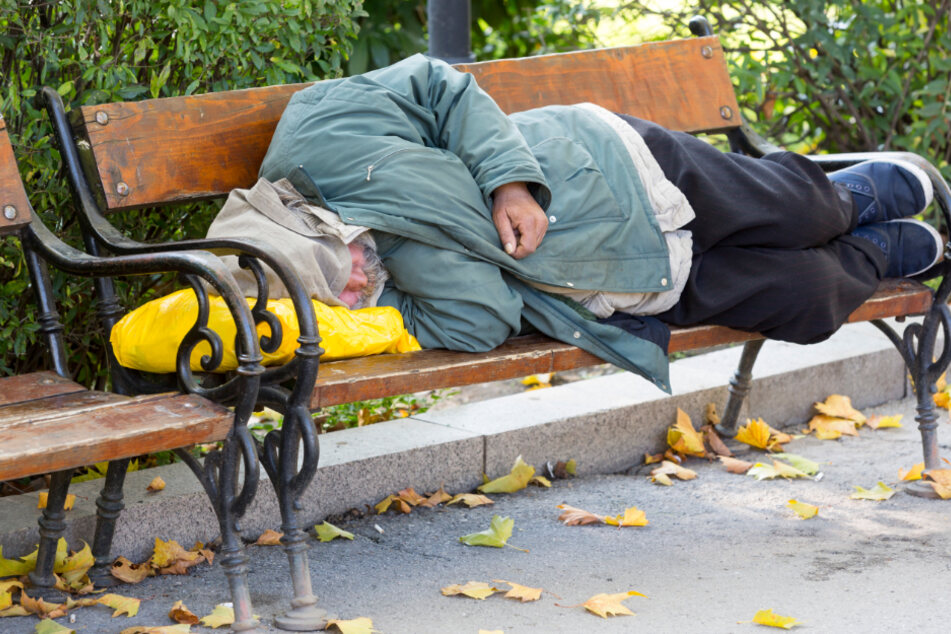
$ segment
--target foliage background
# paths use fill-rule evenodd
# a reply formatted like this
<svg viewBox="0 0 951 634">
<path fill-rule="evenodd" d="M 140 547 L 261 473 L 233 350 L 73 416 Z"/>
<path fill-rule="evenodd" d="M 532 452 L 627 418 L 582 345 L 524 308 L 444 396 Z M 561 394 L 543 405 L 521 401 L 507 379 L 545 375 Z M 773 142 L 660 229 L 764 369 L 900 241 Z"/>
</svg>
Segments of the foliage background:
<svg viewBox="0 0 951 634">
<path fill-rule="evenodd" d="M 914 151 L 933 160 L 950 179 L 951 37 L 947 23 L 951 0 L 693 0 L 621 0 L 610 5 L 593 0 L 473 0 L 473 48 L 478 59 L 529 55 L 602 45 L 689 36 L 685 23 L 695 13 L 708 17 L 723 41 L 745 118 L 763 135 L 800 152 L 831 152 L 886 149 Z M 373 69 L 426 49 L 426 17 L 424 0 L 247 0 L 233 4 L 206 0 L 0 0 L 0 79 L 4 87 L 0 108 L 11 130 L 21 170 L 35 207 L 58 233 L 75 238 L 76 228 L 67 219 L 68 192 L 56 172 L 59 160 L 44 116 L 32 102 L 36 89 L 44 84 L 56 87 L 70 106 L 312 80 Z M 41 347 L 36 345 L 32 300 L 18 245 L 10 239 L 0 244 L 0 375 L 23 372 L 45 366 Z M 58 276 L 54 279 L 67 332 L 72 369 L 81 383 L 103 382 L 103 338 L 94 323 L 90 284 Z M 210 204 L 159 213 L 146 210 L 116 220 L 138 239 L 161 240 L 201 236 L 217 206 Z M 167 290 L 168 279 L 147 277 L 119 287 L 127 307 Z"/>
</svg>

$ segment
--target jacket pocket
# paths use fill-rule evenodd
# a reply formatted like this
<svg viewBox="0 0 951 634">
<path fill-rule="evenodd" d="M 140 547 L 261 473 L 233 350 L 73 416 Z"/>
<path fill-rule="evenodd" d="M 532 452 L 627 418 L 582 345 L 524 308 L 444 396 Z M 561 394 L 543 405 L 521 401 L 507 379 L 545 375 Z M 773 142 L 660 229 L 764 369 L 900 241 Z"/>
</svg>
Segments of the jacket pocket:
<svg viewBox="0 0 951 634">
<path fill-rule="evenodd" d="M 584 223 L 621 221 L 627 218 L 613 190 L 591 154 L 582 144 L 565 137 L 552 137 L 530 147 L 538 161 L 549 184 L 552 194 L 552 201 L 548 211 L 550 232 Z"/>
</svg>

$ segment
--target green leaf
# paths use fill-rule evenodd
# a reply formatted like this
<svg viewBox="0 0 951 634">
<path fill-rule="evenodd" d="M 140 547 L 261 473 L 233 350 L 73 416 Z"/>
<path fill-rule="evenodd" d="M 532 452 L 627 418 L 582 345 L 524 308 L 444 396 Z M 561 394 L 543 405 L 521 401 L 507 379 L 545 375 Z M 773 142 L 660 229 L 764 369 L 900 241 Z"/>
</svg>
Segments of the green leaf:
<svg viewBox="0 0 951 634">
<path fill-rule="evenodd" d="M 54 620 L 46 618 L 35 625 L 34 634 L 75 634 L 75 630 L 69 628 L 61 625 Z"/>
<path fill-rule="evenodd" d="M 527 550 L 517 548 L 508 544 L 507 541 L 511 536 L 514 526 L 514 520 L 508 518 L 504 518 L 498 515 L 494 515 L 487 530 L 462 536 L 459 538 L 462 543 L 472 546 L 485 546 L 501 548 L 507 546 L 528 552 Z"/>
<path fill-rule="evenodd" d="M 314 526 L 320 542 L 327 542 L 339 537 L 351 540 L 355 539 L 353 534 L 325 521 L 323 524 Z"/>
<path fill-rule="evenodd" d="M 776 453 L 771 456 L 785 461 L 793 466 L 797 469 L 811 476 L 817 475 L 820 465 L 818 463 L 801 456 L 795 454 L 785 453 Z"/>
</svg>

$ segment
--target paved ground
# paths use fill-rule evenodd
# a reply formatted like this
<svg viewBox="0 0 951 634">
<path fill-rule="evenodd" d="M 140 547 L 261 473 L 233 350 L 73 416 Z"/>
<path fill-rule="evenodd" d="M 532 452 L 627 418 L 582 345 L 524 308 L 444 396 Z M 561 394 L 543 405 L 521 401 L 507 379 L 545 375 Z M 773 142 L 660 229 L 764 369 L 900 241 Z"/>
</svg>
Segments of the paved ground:
<svg viewBox="0 0 951 634">
<path fill-rule="evenodd" d="M 643 474 L 623 474 L 556 481 L 551 489 L 532 488 L 510 495 L 494 495 L 494 507 L 418 510 L 409 515 L 367 516 L 342 525 L 357 535 L 355 541 L 312 542 L 309 555 L 319 603 L 340 618 L 371 617 L 378 631 L 388 634 L 475 634 L 481 629 L 518 633 L 634 632 L 713 633 L 767 631 L 749 622 L 757 610 L 768 608 L 802 620 L 802 632 L 951 632 L 945 608 L 951 592 L 951 501 L 924 500 L 901 493 L 882 503 L 849 500 L 853 485 L 896 484 L 898 470 L 921 460 L 912 402 L 906 400 L 865 412 L 904 415 L 905 428 L 876 431 L 863 429 L 859 438 L 820 442 L 810 437 L 794 441 L 787 449 L 822 463 L 821 480 L 765 481 L 726 473 L 720 466 L 693 459 L 699 478 L 667 488 L 651 484 Z M 81 632 L 117 632 L 134 625 L 167 625 L 167 609 L 180 598 L 197 614 L 207 614 L 226 594 L 221 567 L 202 565 L 187 576 L 155 578 L 117 591 L 144 599 L 138 617 L 111 619 L 102 607 L 77 609 L 74 627 Z M 288 589 L 284 556 L 277 547 L 251 547 L 251 582 L 256 611 L 267 622 L 282 610 Z M 441 595 L 439 589 L 450 584 L 501 579 L 546 589 L 540 601 L 522 604 L 497 595 L 482 601 Z M 632 504 L 646 511 L 650 524 L 646 528 L 566 527 L 556 521 L 560 502 L 602 513 L 618 513 Z M 457 542 L 460 535 L 486 529 L 494 513 L 515 519 L 515 531 L 510 543 L 530 551 L 468 547 Z M 643 592 L 648 598 L 631 597 L 626 603 L 638 615 L 601 619 L 580 609 L 558 606 L 579 604 L 594 593 Z M 791 497 L 821 506 L 818 518 L 799 520 L 784 505 Z M 32 632 L 35 619 L 20 618 L 0 620 L 0 632 Z M 944 421 L 939 432 L 943 455 L 951 456 L 951 426 Z"/>
</svg>

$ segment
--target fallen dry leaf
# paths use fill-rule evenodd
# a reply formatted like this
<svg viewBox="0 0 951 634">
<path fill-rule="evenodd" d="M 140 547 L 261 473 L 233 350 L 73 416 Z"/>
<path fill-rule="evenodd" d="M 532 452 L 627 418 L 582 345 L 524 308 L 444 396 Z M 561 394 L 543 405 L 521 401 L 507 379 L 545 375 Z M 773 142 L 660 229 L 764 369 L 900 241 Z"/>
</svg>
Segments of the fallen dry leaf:
<svg viewBox="0 0 951 634">
<path fill-rule="evenodd" d="M 101 596 L 97 599 L 97 603 L 108 607 L 114 610 L 112 617 L 114 618 L 124 614 L 129 617 L 133 617 L 137 614 L 140 604 L 140 599 L 130 597 L 126 597 L 118 594 L 110 593 Z"/>
<path fill-rule="evenodd" d="M 535 468 L 525 463 L 519 454 L 509 474 L 485 483 L 476 489 L 483 493 L 511 493 L 525 488 L 532 477 L 535 473 Z"/>
<path fill-rule="evenodd" d="M 133 563 L 120 555 L 112 565 L 110 572 L 112 576 L 126 583 L 139 583 L 152 573 L 150 561 L 140 564 Z"/>
<path fill-rule="evenodd" d="M 565 504 L 556 506 L 564 511 L 558 518 L 561 521 L 567 526 L 592 524 L 597 523 L 603 523 L 606 517 Z"/>
<path fill-rule="evenodd" d="M 651 475 L 651 482 L 659 485 L 666 486 L 673 486 L 673 483 L 669 476 L 665 473 L 659 473 Z"/>
<path fill-rule="evenodd" d="M 924 478 L 927 483 L 930 484 L 937 494 L 943 499 L 951 499 L 951 469 L 933 469 L 924 473 Z"/>
<path fill-rule="evenodd" d="M 168 614 L 168 617 L 179 624 L 184 624 L 193 625 L 199 623 L 199 617 L 188 609 L 180 599 L 173 605 Z"/>
<path fill-rule="evenodd" d="M 920 480 L 922 477 L 922 473 L 924 469 L 924 462 L 916 463 L 910 470 L 899 469 L 899 481 L 911 481 Z"/>
<path fill-rule="evenodd" d="M 779 477 L 790 479 L 807 477 L 809 475 L 792 466 L 773 459 L 772 465 L 767 465 L 763 463 L 756 463 L 752 468 L 747 471 L 747 475 L 754 477 L 758 480 L 771 479 Z"/>
<path fill-rule="evenodd" d="M 492 582 L 508 584 L 511 589 L 505 593 L 504 597 L 518 600 L 524 603 L 534 601 L 539 599 L 543 590 L 542 588 L 533 588 L 507 581 L 501 580 L 494 580 Z"/>
<path fill-rule="evenodd" d="M 549 488 L 551 487 L 551 483 L 548 479 L 543 476 L 539 475 L 535 475 L 530 479 L 529 483 L 539 486 Z"/>
<path fill-rule="evenodd" d="M 381 514 L 385 512 L 393 505 L 402 513 L 407 514 L 411 512 L 411 506 L 398 495 L 388 495 L 388 496 L 375 505 L 374 507 L 378 514 Z"/>
<path fill-rule="evenodd" d="M 191 630 L 189 624 L 176 624 L 178 625 L 155 626 L 135 626 L 121 630 L 120 634 L 190 634 Z"/>
<path fill-rule="evenodd" d="M 667 442 L 672 451 L 682 455 L 690 455 L 700 457 L 706 456 L 706 451 L 704 444 L 702 435 L 694 428 L 688 415 L 682 409 L 677 408 L 676 418 L 676 423 L 668 429 L 667 436 Z"/>
<path fill-rule="evenodd" d="M 38 500 L 37 509 L 44 509 L 47 507 L 48 497 L 48 491 L 41 491 L 38 495 Z M 76 500 L 76 495 L 67 493 L 63 508 L 66 510 L 72 510 Z"/>
<path fill-rule="evenodd" d="M 462 595 L 478 600 L 482 600 L 501 590 L 483 582 L 470 581 L 463 585 L 455 584 L 442 588 L 441 591 L 444 596 L 453 596 Z"/>
<path fill-rule="evenodd" d="M 451 499 L 447 504 L 447 506 L 461 502 L 470 508 L 481 505 L 494 504 L 494 501 L 484 495 L 469 493 L 462 494 L 458 494 Z"/>
<path fill-rule="evenodd" d="M 884 428 L 902 428 L 900 421 L 903 417 L 902 413 L 897 415 L 889 416 L 872 416 L 867 419 L 866 424 L 871 428 L 876 430 Z"/>
<path fill-rule="evenodd" d="M 162 478 L 157 476 L 150 483 L 147 488 L 147 492 L 157 492 L 162 490 L 165 488 L 166 484 Z"/>
<path fill-rule="evenodd" d="M 511 536 L 515 521 L 509 518 L 504 518 L 498 515 L 494 515 L 490 523 L 490 527 L 486 530 L 465 535 L 459 538 L 460 542 L 472 546 L 482 546 L 499 547 L 508 546 L 524 552 L 528 552 L 528 550 L 509 545 L 507 541 Z"/>
<path fill-rule="evenodd" d="M 882 482 L 878 482 L 876 486 L 870 489 L 866 489 L 860 486 L 853 486 L 857 490 L 849 496 L 852 499 L 862 499 L 876 501 L 883 501 L 888 499 L 894 495 L 896 491 L 886 485 Z"/>
<path fill-rule="evenodd" d="M 648 525 L 648 521 L 645 512 L 640 510 L 635 507 L 630 507 L 625 509 L 624 513 L 613 517 L 609 516 L 604 519 L 605 523 L 611 525 L 621 527 L 639 527 Z"/>
<path fill-rule="evenodd" d="M 151 564 L 158 574 L 187 574 L 188 569 L 206 560 L 210 561 L 210 551 L 187 551 L 175 540 L 164 541 L 156 537 L 154 550 L 151 559 Z"/>
<path fill-rule="evenodd" d="M 659 467 L 654 468 L 651 472 L 651 476 L 656 477 L 663 475 L 668 476 L 673 476 L 681 480 L 689 480 L 694 479 L 698 476 L 695 471 L 681 466 L 665 459 Z"/>
<path fill-rule="evenodd" d="M 448 501 L 452 499 L 452 496 L 446 492 L 442 486 L 439 489 L 439 490 L 427 497 L 424 501 L 419 504 L 421 506 L 431 508 Z"/>
<path fill-rule="evenodd" d="M 706 423 L 714 426 L 718 425 L 722 421 L 717 411 L 716 403 L 711 402 L 705 406 L 704 419 Z"/>
<path fill-rule="evenodd" d="M 801 519 L 809 519 L 815 517 L 819 511 L 818 506 L 798 501 L 794 499 L 790 499 L 786 505 L 797 514 Z"/>
<path fill-rule="evenodd" d="M 16 604 L 9 607 L 0 611 L 0 618 L 6 617 L 27 616 L 31 613 L 20 605 Z"/>
<path fill-rule="evenodd" d="M 660 462 L 664 459 L 664 453 L 650 454 L 644 453 L 644 464 L 647 465 Z"/>
<path fill-rule="evenodd" d="M 945 390 L 934 393 L 932 397 L 934 402 L 937 407 L 948 409 L 951 409 L 951 393 Z"/>
<path fill-rule="evenodd" d="M 616 615 L 635 615 L 632 611 L 622 604 L 622 602 L 632 596 L 647 597 L 637 591 L 629 591 L 615 594 L 598 594 L 593 596 L 586 601 L 580 604 L 571 606 L 563 606 L 556 604 L 560 607 L 583 607 L 590 612 L 604 618 Z"/>
<path fill-rule="evenodd" d="M 360 617 L 358 618 L 349 620 L 329 619 L 326 626 L 328 630 L 332 627 L 336 627 L 342 634 L 372 634 L 380 631 L 373 628 L 373 624 L 371 619 L 367 617 Z"/>
<path fill-rule="evenodd" d="M 411 486 L 398 492 L 396 495 L 401 499 L 413 506 L 417 506 L 426 501 L 425 497 L 418 494 Z"/>
<path fill-rule="evenodd" d="M 758 624 L 786 629 L 790 629 L 795 626 L 802 623 L 793 617 L 781 616 L 773 613 L 772 609 L 757 611 L 753 618 L 753 622 Z"/>
<path fill-rule="evenodd" d="M 816 475 L 819 470 L 819 464 L 804 457 L 794 454 L 781 452 L 773 454 L 772 458 L 786 461 L 797 469 L 805 473 L 810 476 Z"/>
<path fill-rule="evenodd" d="M 719 459 L 728 472 L 738 474 L 745 474 L 749 469 L 753 467 L 753 463 L 726 456 L 719 456 Z"/>
<path fill-rule="evenodd" d="M 66 614 L 67 608 L 65 604 L 48 602 L 41 598 L 32 599 L 25 591 L 21 591 L 20 598 L 20 606 L 30 614 L 34 614 L 43 618 L 58 618 Z"/>
<path fill-rule="evenodd" d="M 68 628 L 48 618 L 41 621 L 35 625 L 34 634 L 75 634 L 75 630 Z"/>
<path fill-rule="evenodd" d="M 734 439 L 759 449 L 771 450 L 777 447 L 777 441 L 771 440 L 772 432 L 772 428 L 761 419 L 749 420 L 748 418 L 747 424 L 740 427 Z"/>
<path fill-rule="evenodd" d="M 558 461 L 551 470 L 554 477 L 560 479 L 565 479 L 576 474 L 576 462 L 573 458 L 567 461 Z"/>
<path fill-rule="evenodd" d="M 866 422 L 866 417 L 852 406 L 850 398 L 846 396 L 833 394 L 828 397 L 824 402 L 816 402 L 815 407 L 817 411 L 830 417 L 850 420 L 860 426 Z"/>
<path fill-rule="evenodd" d="M 521 383 L 531 389 L 547 388 L 551 387 L 551 381 L 555 373 L 541 373 L 527 376 L 522 379 Z"/>
<path fill-rule="evenodd" d="M 216 605 L 211 614 L 200 619 L 200 624 L 207 627 L 216 628 L 227 625 L 231 625 L 234 621 L 235 617 L 233 609 L 230 605 L 222 604 Z"/>
<path fill-rule="evenodd" d="M 352 541 L 354 538 L 354 534 L 344 530 L 326 521 L 321 524 L 314 527 L 320 542 L 327 542 L 339 537 L 344 538 Z"/>
<path fill-rule="evenodd" d="M 22 589 L 23 585 L 19 580 L 12 580 L 0 581 L 0 611 L 7 609 L 13 605 L 13 601 L 12 594 L 15 589 Z"/>
<path fill-rule="evenodd" d="M 704 440 L 712 452 L 718 456 L 733 456 L 732 452 L 722 440 L 713 426 L 708 424 L 703 426 L 701 430 Z"/>
<path fill-rule="evenodd" d="M 259 536 L 254 545 L 269 546 L 277 546 L 281 545 L 281 538 L 283 537 L 283 533 L 271 529 L 267 529 Z"/>
<path fill-rule="evenodd" d="M 835 418 L 824 415 L 817 415 L 810 420 L 808 426 L 809 431 L 815 432 L 816 437 L 821 440 L 827 440 L 836 439 L 844 435 L 857 436 L 859 435 L 854 421 L 841 418 Z"/>
<path fill-rule="evenodd" d="M 25 557 L 16 559 L 7 559 L 2 556 L 2 544 L 0 544 L 0 578 L 12 576 L 20 576 L 28 573 L 35 568 L 36 558 L 38 550 L 35 550 L 30 554 Z"/>
</svg>

